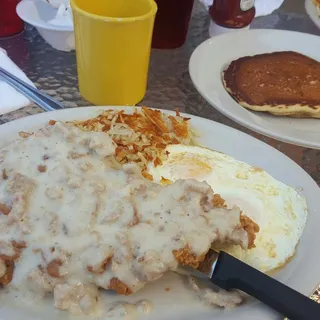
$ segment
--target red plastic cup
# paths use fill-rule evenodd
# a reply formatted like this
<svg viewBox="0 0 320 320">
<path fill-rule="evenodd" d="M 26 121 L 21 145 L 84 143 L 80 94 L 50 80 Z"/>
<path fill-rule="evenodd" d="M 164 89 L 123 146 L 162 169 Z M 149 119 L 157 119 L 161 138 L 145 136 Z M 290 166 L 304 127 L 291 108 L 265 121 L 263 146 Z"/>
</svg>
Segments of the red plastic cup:
<svg viewBox="0 0 320 320">
<path fill-rule="evenodd" d="M 19 0 L 0 0 L 0 37 L 5 37 L 12 36 L 19 33 L 23 31 L 24 27 L 24 25 L 23 21 L 19 18 L 16 12 L 16 10 L 17 4 L 21 1 Z"/>
<path fill-rule="evenodd" d="M 162 49 L 171 49 L 180 47 L 184 44 L 187 36 L 189 24 L 191 16 L 194 3 L 194 0 L 155 0 L 158 6 L 158 11 L 156 16 L 154 29 L 153 36 L 152 47 Z"/>
</svg>

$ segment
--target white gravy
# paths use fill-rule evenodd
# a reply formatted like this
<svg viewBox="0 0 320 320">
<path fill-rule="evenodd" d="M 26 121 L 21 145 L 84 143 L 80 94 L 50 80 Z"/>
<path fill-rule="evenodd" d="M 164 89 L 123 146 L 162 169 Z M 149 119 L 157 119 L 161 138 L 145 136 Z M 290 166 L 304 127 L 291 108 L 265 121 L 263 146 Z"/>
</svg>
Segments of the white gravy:
<svg viewBox="0 0 320 320">
<path fill-rule="evenodd" d="M 201 288 L 198 283 L 197 279 L 191 276 L 190 276 L 188 280 L 191 288 L 196 294 L 199 299 L 207 306 L 216 306 L 226 308 L 233 308 L 242 303 L 243 302 L 243 298 L 238 291 L 229 291 L 229 292 L 216 288 L 216 290 L 209 288 Z"/>
<path fill-rule="evenodd" d="M 134 304 L 125 302 L 119 302 L 114 304 L 108 309 L 107 314 L 107 318 L 115 319 L 132 320 L 138 320 L 140 315 L 146 315 L 150 314 L 153 308 L 152 303 L 146 300 L 142 300 Z"/>
<path fill-rule="evenodd" d="M 92 314 L 99 303 L 98 288 L 113 289 L 122 294 L 134 293 L 146 284 L 159 278 L 168 270 L 176 270 L 178 263 L 173 253 L 186 247 L 192 256 L 199 257 L 206 253 L 214 241 L 230 241 L 246 248 L 248 244 L 248 234 L 241 226 L 239 209 L 215 208 L 212 201 L 214 193 L 206 183 L 189 180 L 179 180 L 172 185 L 162 186 L 143 179 L 137 165 L 126 165 L 119 168 L 114 161 L 115 146 L 111 138 L 104 133 L 82 131 L 71 125 L 58 122 L 24 139 L 19 140 L 0 150 L 0 260 L 14 260 L 15 267 L 12 281 L 8 286 L 8 290 L 18 290 L 39 299 L 53 294 L 55 307 L 76 314 Z M 145 307 L 121 305 L 109 310 L 108 314 L 130 309 L 134 315 Z M 0 273 L 4 273 L 2 261 Z"/>
</svg>

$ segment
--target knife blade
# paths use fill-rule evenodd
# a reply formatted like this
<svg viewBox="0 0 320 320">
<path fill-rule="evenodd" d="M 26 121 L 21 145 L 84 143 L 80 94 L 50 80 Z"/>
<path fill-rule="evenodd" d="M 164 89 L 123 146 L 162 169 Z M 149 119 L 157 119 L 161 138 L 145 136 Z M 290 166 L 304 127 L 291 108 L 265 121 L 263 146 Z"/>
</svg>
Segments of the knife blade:
<svg viewBox="0 0 320 320">
<path fill-rule="evenodd" d="M 320 319 L 320 305 L 307 297 L 267 275 L 237 259 L 223 251 L 219 253 L 210 249 L 205 258 L 197 269 L 185 268 L 186 273 L 191 274 L 199 278 L 207 277 L 217 286 L 227 291 L 234 289 L 240 290 L 250 295 L 291 320 L 315 320 Z"/>
</svg>

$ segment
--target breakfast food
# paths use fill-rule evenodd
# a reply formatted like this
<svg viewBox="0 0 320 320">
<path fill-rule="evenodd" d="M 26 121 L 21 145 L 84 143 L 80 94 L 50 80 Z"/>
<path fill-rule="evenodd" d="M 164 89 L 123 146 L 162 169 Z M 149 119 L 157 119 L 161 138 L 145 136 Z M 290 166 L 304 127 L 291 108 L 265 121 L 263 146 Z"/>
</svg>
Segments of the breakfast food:
<svg viewBox="0 0 320 320">
<path fill-rule="evenodd" d="M 313 2 L 316 8 L 319 15 L 320 17 L 320 0 L 313 0 Z"/>
<path fill-rule="evenodd" d="M 223 73 L 223 80 L 225 88 L 236 101 L 244 107 L 256 111 L 264 111 L 275 115 L 279 115 L 297 117 L 309 117 L 320 118 L 320 62 L 297 52 L 286 51 L 261 54 L 241 58 L 232 62 Z"/>
<path fill-rule="evenodd" d="M 79 128 L 86 131 L 106 132 L 111 137 L 117 146 L 115 153 L 116 159 L 119 163 L 123 164 L 131 162 L 137 163 L 140 167 L 145 178 L 152 180 L 152 176 L 147 173 L 147 167 L 149 162 L 153 162 L 155 166 L 162 163 L 163 159 L 165 159 L 167 155 L 165 151 L 166 146 L 173 144 L 180 144 L 189 145 L 192 140 L 192 134 L 189 127 L 189 119 L 180 116 L 178 110 L 175 116 L 165 114 L 158 110 L 143 107 L 140 109 L 135 109 L 132 114 L 125 113 L 124 111 L 108 110 L 95 118 L 89 119 L 85 121 L 74 121 L 73 123 Z"/>
<path fill-rule="evenodd" d="M 243 250 L 239 247 L 214 244 L 214 248 L 226 251 L 263 272 L 267 272 L 283 266 L 295 253 L 296 248 L 305 226 L 307 218 L 307 207 L 306 200 L 295 190 L 278 181 L 263 170 L 249 165 L 224 154 L 207 149 L 195 146 L 172 145 L 167 147 L 168 159 L 155 168 L 151 163 L 148 172 L 153 175 L 154 181 L 166 184 L 171 183 L 179 179 L 195 179 L 201 181 L 205 181 L 226 200 L 226 204 L 230 207 L 236 204 L 252 219 L 259 225 L 260 229 L 255 241 L 255 247 L 248 250 Z"/>
<path fill-rule="evenodd" d="M 33 134 L 22 133 L 23 139 L 18 140 L 0 150 L 0 279 L 2 286 L 41 298 L 53 293 L 56 308 L 69 311 L 75 314 L 91 314 L 99 302 L 98 288 L 110 289 L 124 295 L 136 292 L 146 284 L 159 278 L 168 270 L 175 270 L 179 263 L 196 268 L 214 242 L 240 245 L 244 250 L 253 247 L 255 236 L 260 228 L 236 206 L 227 209 L 222 198 L 212 190 L 208 184 L 194 180 L 180 180 L 165 187 L 143 178 L 140 167 L 134 163 L 118 164 L 117 159 L 117 145 L 110 135 L 102 132 L 80 130 L 72 123 L 53 122 L 48 126 Z"/>
</svg>

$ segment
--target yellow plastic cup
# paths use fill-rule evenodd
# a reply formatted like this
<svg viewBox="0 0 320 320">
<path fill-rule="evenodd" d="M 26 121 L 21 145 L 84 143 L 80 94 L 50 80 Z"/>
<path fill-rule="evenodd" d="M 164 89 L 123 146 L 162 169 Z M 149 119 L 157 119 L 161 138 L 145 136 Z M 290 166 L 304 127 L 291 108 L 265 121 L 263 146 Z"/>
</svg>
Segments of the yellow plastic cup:
<svg viewBox="0 0 320 320">
<path fill-rule="evenodd" d="M 150 55 L 152 35 L 157 6 L 153 0 L 70 0 L 73 11 L 79 88 L 81 95 L 90 102 L 96 105 L 134 105 L 143 99 L 146 92 Z"/>
</svg>

